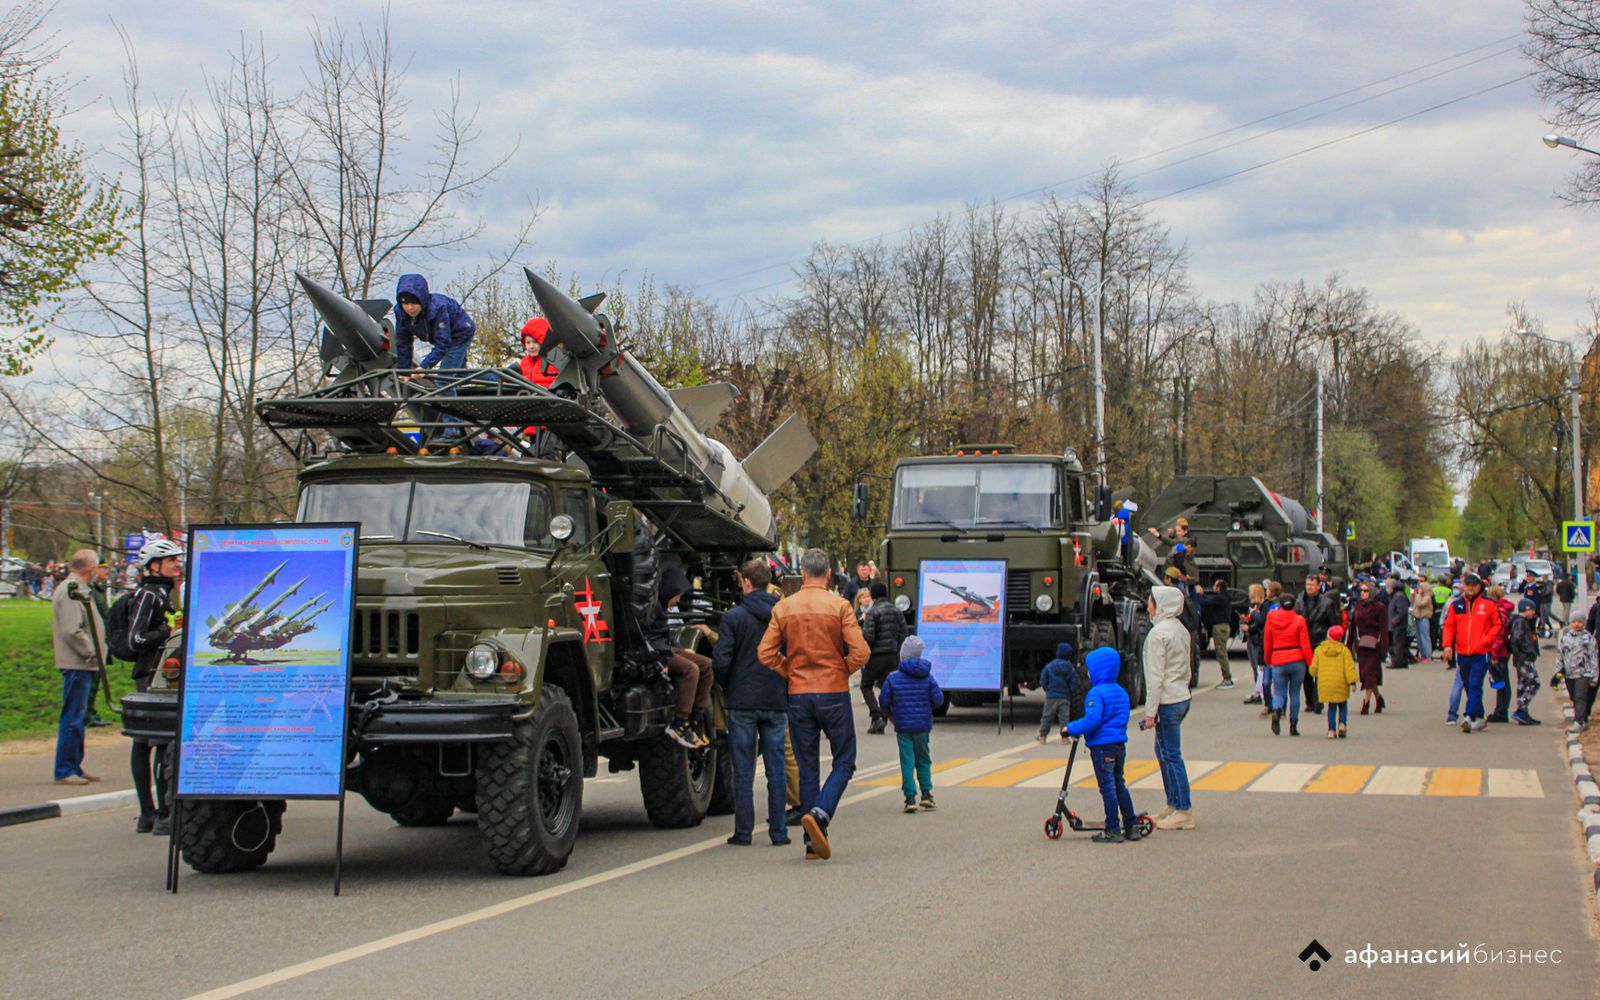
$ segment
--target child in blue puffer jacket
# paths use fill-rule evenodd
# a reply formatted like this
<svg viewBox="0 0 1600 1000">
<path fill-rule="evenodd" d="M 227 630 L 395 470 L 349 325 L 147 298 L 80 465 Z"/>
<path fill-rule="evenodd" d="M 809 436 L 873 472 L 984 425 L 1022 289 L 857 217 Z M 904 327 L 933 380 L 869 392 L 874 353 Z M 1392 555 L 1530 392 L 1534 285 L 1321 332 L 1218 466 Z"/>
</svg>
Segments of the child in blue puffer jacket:
<svg viewBox="0 0 1600 1000">
<path fill-rule="evenodd" d="M 913 634 L 901 643 L 899 668 L 884 682 L 879 698 L 881 711 L 894 725 L 898 745 L 905 813 L 915 813 L 918 807 L 916 794 L 920 785 L 922 809 L 931 811 L 937 807 L 932 795 L 930 736 L 934 709 L 943 703 L 944 695 L 937 682 L 931 675 L 931 663 L 923 658 L 924 642 Z"/>
<path fill-rule="evenodd" d="M 1078 689 L 1080 680 L 1076 664 L 1072 662 L 1073 648 L 1069 643 L 1062 642 L 1056 647 L 1056 657 L 1047 663 L 1040 675 L 1039 686 L 1045 691 L 1046 699 L 1036 742 L 1043 744 L 1047 742 L 1048 733 L 1053 728 L 1066 726 L 1071 718 L 1071 702 Z M 1061 740 L 1067 741 L 1064 734 Z"/>
<path fill-rule="evenodd" d="M 1141 839 L 1124 773 L 1130 700 L 1118 681 L 1121 664 L 1120 654 L 1114 648 L 1102 646 L 1090 651 L 1085 660 L 1092 686 L 1087 693 L 1083 716 L 1069 723 L 1062 732 L 1064 737 L 1080 737 L 1089 749 L 1106 814 L 1104 830 L 1091 838 L 1098 843 L 1117 843 Z"/>
</svg>

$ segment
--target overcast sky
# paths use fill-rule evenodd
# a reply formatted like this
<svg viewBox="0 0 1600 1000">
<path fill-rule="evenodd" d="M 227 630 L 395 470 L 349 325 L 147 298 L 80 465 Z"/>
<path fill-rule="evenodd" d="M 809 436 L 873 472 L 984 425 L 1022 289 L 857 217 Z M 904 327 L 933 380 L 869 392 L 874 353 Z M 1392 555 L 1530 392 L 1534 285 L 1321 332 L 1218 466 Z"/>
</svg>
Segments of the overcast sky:
<svg viewBox="0 0 1600 1000">
<path fill-rule="evenodd" d="M 768 297 L 813 243 L 887 235 L 973 201 L 1013 196 L 1052 184 L 1072 195 L 1086 174 L 1116 160 L 1191 254 L 1195 287 L 1212 300 L 1244 299 L 1259 282 L 1343 274 L 1413 321 L 1427 339 L 1450 345 L 1503 330 L 1507 301 L 1524 299 L 1557 335 L 1572 332 L 1597 284 L 1584 238 L 1599 219 L 1554 198 L 1576 154 L 1547 150 L 1538 140 L 1547 129 L 1529 79 L 1188 193 L 1171 193 L 1507 82 L 1531 70 L 1521 53 L 1521 3 L 1499 2 L 1196 2 L 1155 4 L 971 2 L 925 3 L 511 3 L 460 0 L 447 4 L 396 4 L 392 18 L 402 47 L 413 52 L 414 135 L 423 136 L 456 75 L 469 101 L 481 103 L 481 160 L 522 146 L 476 209 L 493 223 L 536 197 L 544 210 L 530 257 L 598 284 L 622 271 L 691 286 L 718 300 Z M 52 19 L 86 98 L 115 96 L 122 58 L 113 17 L 133 36 L 148 89 L 166 97 L 197 93 L 242 30 L 261 34 L 291 83 L 308 56 L 306 5 L 238 0 L 66 0 Z M 73 132 L 92 145 L 111 142 L 105 103 L 96 101 L 73 118 Z M 350 25 L 376 17 L 379 3 L 323 2 L 316 10 Z M 1247 124 L 1317 100 L 1322 103 L 1256 125 Z"/>
</svg>

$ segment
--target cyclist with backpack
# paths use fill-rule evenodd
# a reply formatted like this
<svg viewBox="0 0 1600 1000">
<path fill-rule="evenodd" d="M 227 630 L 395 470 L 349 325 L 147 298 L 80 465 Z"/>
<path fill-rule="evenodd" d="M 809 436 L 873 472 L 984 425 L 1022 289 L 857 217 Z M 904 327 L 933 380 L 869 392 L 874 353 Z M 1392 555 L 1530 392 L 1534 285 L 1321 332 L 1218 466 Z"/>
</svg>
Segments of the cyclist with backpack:
<svg viewBox="0 0 1600 1000">
<path fill-rule="evenodd" d="M 184 572 L 183 548 L 173 540 L 161 539 L 145 544 L 138 556 L 141 578 L 137 591 L 118 600 L 111 610 L 108 632 L 111 651 L 117 658 L 134 661 L 133 677 L 137 692 L 147 691 L 159 665 L 162 649 L 174 629 L 176 613 L 171 594 Z M 153 747 L 147 740 L 133 740 L 131 756 L 132 776 L 140 808 L 135 831 L 163 836 L 171 833 L 170 809 L 165 782 L 159 780 L 166 766 L 166 746 Z M 157 779 L 152 795 L 152 748 Z"/>
</svg>

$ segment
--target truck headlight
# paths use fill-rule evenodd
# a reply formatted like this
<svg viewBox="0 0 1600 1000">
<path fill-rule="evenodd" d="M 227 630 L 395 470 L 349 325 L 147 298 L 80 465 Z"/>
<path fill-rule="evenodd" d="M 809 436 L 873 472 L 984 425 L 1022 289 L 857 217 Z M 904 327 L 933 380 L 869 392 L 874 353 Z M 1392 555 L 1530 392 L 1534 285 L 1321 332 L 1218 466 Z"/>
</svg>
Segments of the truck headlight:
<svg viewBox="0 0 1600 1000">
<path fill-rule="evenodd" d="M 1054 601 L 1051 595 L 1047 594 L 1039 594 L 1034 601 L 1034 605 L 1037 611 L 1042 612 L 1048 612 L 1052 610 L 1054 606 Z"/>
<path fill-rule="evenodd" d="M 497 648 L 487 643 L 477 643 L 470 648 L 466 655 L 465 662 L 466 672 L 475 679 L 487 680 L 497 672 L 499 656 Z"/>
<path fill-rule="evenodd" d="M 905 594 L 900 594 L 895 597 L 894 602 L 896 609 L 903 613 L 908 612 L 912 605 L 911 599 Z"/>
</svg>

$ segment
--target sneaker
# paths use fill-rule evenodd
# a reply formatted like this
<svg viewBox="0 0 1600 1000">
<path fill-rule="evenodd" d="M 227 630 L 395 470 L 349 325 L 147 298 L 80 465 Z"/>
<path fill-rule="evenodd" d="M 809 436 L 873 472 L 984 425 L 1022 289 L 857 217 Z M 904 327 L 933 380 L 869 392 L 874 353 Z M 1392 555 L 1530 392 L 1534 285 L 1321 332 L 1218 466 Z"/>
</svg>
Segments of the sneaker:
<svg viewBox="0 0 1600 1000">
<path fill-rule="evenodd" d="M 1577 734 L 1582 732 L 1584 728 L 1582 724 L 1575 722 L 1573 722 L 1566 727 L 1565 731 L 1569 734 Z"/>
<path fill-rule="evenodd" d="M 1271 708 L 1264 705 L 1259 714 L 1258 718 L 1266 718 L 1272 714 Z"/>
<path fill-rule="evenodd" d="M 1458 718 L 1452 715 L 1447 717 L 1445 721 L 1447 725 L 1452 726 L 1456 726 L 1458 723 Z"/>
<path fill-rule="evenodd" d="M 1327 739 L 1333 740 L 1338 738 L 1338 733 L 1334 730 L 1331 729 L 1327 731 Z"/>
<path fill-rule="evenodd" d="M 1280 735 L 1280 722 L 1281 718 L 1280 713 L 1275 711 L 1271 713 L 1271 720 L 1270 727 L 1273 734 Z"/>
<path fill-rule="evenodd" d="M 1475 732 L 1483 732 L 1487 727 L 1487 719 L 1480 719 L 1475 722 L 1472 727 Z"/>
<path fill-rule="evenodd" d="M 69 785 L 78 786 L 90 784 L 90 779 L 82 775 L 74 774 L 55 779 L 55 784 L 60 785 Z"/>
<path fill-rule="evenodd" d="M 140 814 L 136 820 L 135 832 L 138 834 L 147 834 L 152 832 L 155 820 L 153 816 Z"/>
<path fill-rule="evenodd" d="M 1047 737 L 1045 734 L 1041 734 L 1036 737 L 1036 742 L 1041 745 L 1045 745 L 1047 742 Z"/>
<path fill-rule="evenodd" d="M 1491 714 L 1484 719 L 1486 723 L 1508 724 L 1510 720 L 1507 715 L 1495 714 Z"/>
<path fill-rule="evenodd" d="M 934 811 L 937 807 L 936 803 L 931 794 L 924 793 L 921 797 L 921 808 L 926 811 Z"/>
<path fill-rule="evenodd" d="M 687 720 L 677 720 L 667 729 L 667 734 L 674 742 L 687 749 L 699 749 L 699 738 L 691 729 Z"/>
<path fill-rule="evenodd" d="M 1525 710 L 1514 713 L 1511 718 L 1521 725 L 1541 725 L 1540 720 L 1535 719 Z"/>
<path fill-rule="evenodd" d="M 1123 843 L 1124 839 L 1121 833 L 1117 831 L 1102 831 L 1094 834 L 1091 838 L 1092 842 L 1114 844 Z"/>
<path fill-rule="evenodd" d="M 731 846 L 751 846 L 752 840 L 747 837 L 741 837 L 733 835 L 728 837 L 725 843 Z"/>
<path fill-rule="evenodd" d="M 801 814 L 798 808 L 791 807 L 785 812 L 785 825 L 791 827 L 799 825 L 801 820 Z"/>
<path fill-rule="evenodd" d="M 771 846 L 780 847 L 788 846 L 792 843 L 791 839 L 787 837 L 781 838 L 771 838 Z"/>
<path fill-rule="evenodd" d="M 1225 690 L 1232 689 L 1235 685 L 1232 680 L 1225 680 L 1216 686 L 1218 690 Z"/>
<path fill-rule="evenodd" d="M 903 809 L 903 813 L 909 814 L 916 813 L 918 809 L 915 798 L 908 797 L 904 799 Z"/>
<path fill-rule="evenodd" d="M 885 720 L 881 719 L 874 719 L 870 724 L 867 730 L 869 734 L 881 734 L 885 732 L 886 724 Z"/>
<path fill-rule="evenodd" d="M 1258 695 L 1252 694 L 1251 696 L 1243 700 L 1243 704 L 1258 704 L 1262 703 L 1262 698 Z"/>
<path fill-rule="evenodd" d="M 1142 839 L 1142 835 L 1139 831 L 1138 825 L 1135 824 L 1123 833 L 1123 840 L 1130 843 L 1138 841 Z"/>
<path fill-rule="evenodd" d="M 1342 739 L 1347 738 L 1347 726 L 1342 723 L 1338 725 L 1337 734 L 1338 738 Z"/>
<path fill-rule="evenodd" d="M 172 823 L 170 817 L 157 817 L 155 821 L 151 832 L 157 837 L 168 836 L 172 835 Z"/>
<path fill-rule="evenodd" d="M 1464 733 L 1470 733 L 1473 727 L 1470 719 L 1466 718 L 1462 718 L 1459 723 L 1461 731 Z"/>
<path fill-rule="evenodd" d="M 831 858 L 831 846 L 827 838 L 825 823 L 815 811 L 802 815 L 801 822 L 810 840 L 810 852 L 820 859 L 825 860 Z"/>
<path fill-rule="evenodd" d="M 84 771 L 80 770 L 78 775 L 81 777 L 92 783 L 101 781 L 99 777 Z"/>
<path fill-rule="evenodd" d="M 1192 812 L 1188 810 L 1179 810 L 1156 822 L 1156 828 L 1162 830 L 1192 830 L 1196 828 L 1192 816 Z"/>
</svg>

